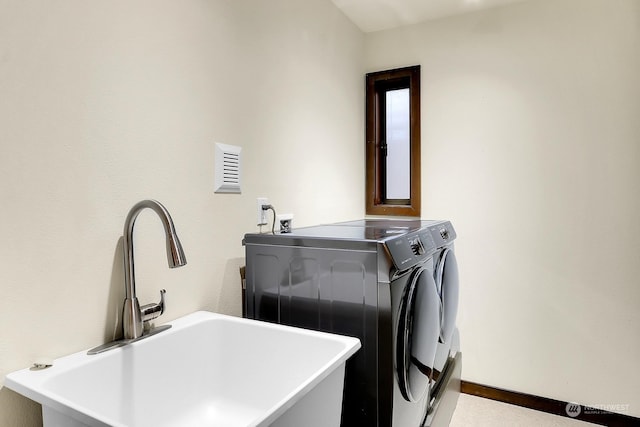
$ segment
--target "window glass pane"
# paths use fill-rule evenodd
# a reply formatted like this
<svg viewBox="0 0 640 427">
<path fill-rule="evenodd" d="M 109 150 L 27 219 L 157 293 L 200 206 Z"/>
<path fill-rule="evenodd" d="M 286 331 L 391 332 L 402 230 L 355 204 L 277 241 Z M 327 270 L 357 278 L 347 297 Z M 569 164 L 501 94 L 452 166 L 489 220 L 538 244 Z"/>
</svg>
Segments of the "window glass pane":
<svg viewBox="0 0 640 427">
<path fill-rule="evenodd" d="M 406 89 L 392 90 L 386 92 L 386 140 L 387 146 L 386 169 L 386 199 L 410 199 L 410 115 L 409 88 Z"/>
</svg>

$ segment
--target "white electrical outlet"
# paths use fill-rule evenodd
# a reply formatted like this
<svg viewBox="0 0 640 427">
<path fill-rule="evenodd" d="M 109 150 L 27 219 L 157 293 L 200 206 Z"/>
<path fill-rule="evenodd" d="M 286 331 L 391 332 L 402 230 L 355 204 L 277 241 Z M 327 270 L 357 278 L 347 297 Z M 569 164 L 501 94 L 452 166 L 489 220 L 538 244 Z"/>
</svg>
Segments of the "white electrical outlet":
<svg viewBox="0 0 640 427">
<path fill-rule="evenodd" d="M 268 205 L 268 199 L 266 198 L 257 198 L 257 225 L 259 226 L 263 225 L 267 225 L 267 211 L 263 210 L 263 206 Z"/>
</svg>

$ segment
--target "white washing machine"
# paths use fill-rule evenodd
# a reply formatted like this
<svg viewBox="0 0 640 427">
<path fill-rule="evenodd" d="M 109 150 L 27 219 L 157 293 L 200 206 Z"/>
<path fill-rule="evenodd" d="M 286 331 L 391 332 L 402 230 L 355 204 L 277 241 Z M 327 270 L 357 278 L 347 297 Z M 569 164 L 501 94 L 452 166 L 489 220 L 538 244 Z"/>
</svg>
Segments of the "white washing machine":
<svg viewBox="0 0 640 427">
<path fill-rule="evenodd" d="M 286 234 L 246 234 L 244 241 L 246 252 L 246 291 L 245 308 L 247 317 L 359 337 L 362 349 L 348 362 L 346 368 L 342 426 L 415 427 L 448 425 L 456 405 L 460 387 L 461 357 L 458 332 L 455 324 L 458 301 L 458 276 L 453 244 L 456 234 L 449 221 L 393 220 L 373 220 L 369 219 L 296 229 Z"/>
</svg>

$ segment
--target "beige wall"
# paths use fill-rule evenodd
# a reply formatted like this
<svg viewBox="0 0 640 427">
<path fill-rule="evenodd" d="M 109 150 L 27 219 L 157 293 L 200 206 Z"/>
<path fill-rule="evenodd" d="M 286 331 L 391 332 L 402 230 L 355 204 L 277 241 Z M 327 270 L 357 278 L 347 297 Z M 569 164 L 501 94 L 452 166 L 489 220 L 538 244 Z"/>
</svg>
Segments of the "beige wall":
<svg viewBox="0 0 640 427">
<path fill-rule="evenodd" d="M 423 216 L 452 219 L 460 235 L 457 247 L 463 283 L 460 322 L 467 380 L 582 403 L 629 403 L 629 415 L 640 416 L 639 385 L 640 263 L 640 194 L 634 187 L 640 180 L 640 45 L 640 3 L 636 0 L 538 0 L 365 37 L 325 0 L 142 1 L 0 0 L 0 288 L 0 382 L 8 372 L 30 365 L 36 357 L 57 357 L 96 345 L 111 337 L 122 297 L 121 236 L 124 218 L 132 205 L 143 198 L 156 197 L 170 209 L 190 262 L 184 269 L 167 270 L 159 220 L 143 212 L 136 225 L 139 294 L 143 302 L 155 301 L 159 288 L 167 288 L 168 306 L 163 322 L 199 309 L 239 314 L 237 268 L 242 262 L 241 235 L 255 229 L 255 197 L 266 196 L 283 213 L 294 212 L 296 226 L 363 216 L 363 71 L 421 63 L 423 82 Z M 242 195 L 213 195 L 213 142 L 242 145 L 246 168 Z M 0 390 L 0 427 L 39 425 L 39 407 L 4 388 Z"/>
<path fill-rule="evenodd" d="M 459 324 L 464 355 L 463 379 L 485 384 L 585 404 L 630 404 L 627 414 L 640 417 L 640 309 L 640 21 L 640 2 L 635 0 L 537 0 L 366 36 L 366 71 L 418 64 L 422 65 L 423 216 L 451 219 L 460 236 L 457 246 L 462 284 Z"/>
<path fill-rule="evenodd" d="M 161 224 L 154 215 L 143 211 L 136 224 L 136 254 L 139 298 L 143 304 L 157 299 L 159 288 L 167 288 L 168 309 L 161 321 L 168 321 L 201 308 L 235 315 L 240 312 L 238 267 L 243 261 L 242 234 L 255 230 L 255 197 L 267 196 L 280 213 L 294 213 L 296 225 L 357 218 L 363 216 L 363 34 L 326 0 L 207 0 L 162 1 L 0 0 L 0 261 L 0 386 L 7 372 L 29 366 L 37 357 L 58 357 L 97 345 L 112 337 L 123 294 L 120 239 L 126 213 L 139 199 L 158 198 L 170 210 L 190 264 L 174 271 L 166 267 Z M 244 177 L 242 195 L 213 194 L 214 141 L 243 147 Z M 0 390 L 0 426 L 39 426 L 39 408 L 5 388 Z"/>
</svg>

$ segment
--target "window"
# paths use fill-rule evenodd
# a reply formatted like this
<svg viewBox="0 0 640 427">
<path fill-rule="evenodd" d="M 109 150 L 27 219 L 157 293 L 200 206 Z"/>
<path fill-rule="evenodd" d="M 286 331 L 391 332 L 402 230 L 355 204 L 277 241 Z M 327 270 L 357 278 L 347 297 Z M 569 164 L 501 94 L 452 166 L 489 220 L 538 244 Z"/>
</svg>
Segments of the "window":
<svg viewBox="0 0 640 427">
<path fill-rule="evenodd" d="M 420 66 L 410 67 L 366 74 L 366 214 L 373 215 L 420 216 Z"/>
</svg>

